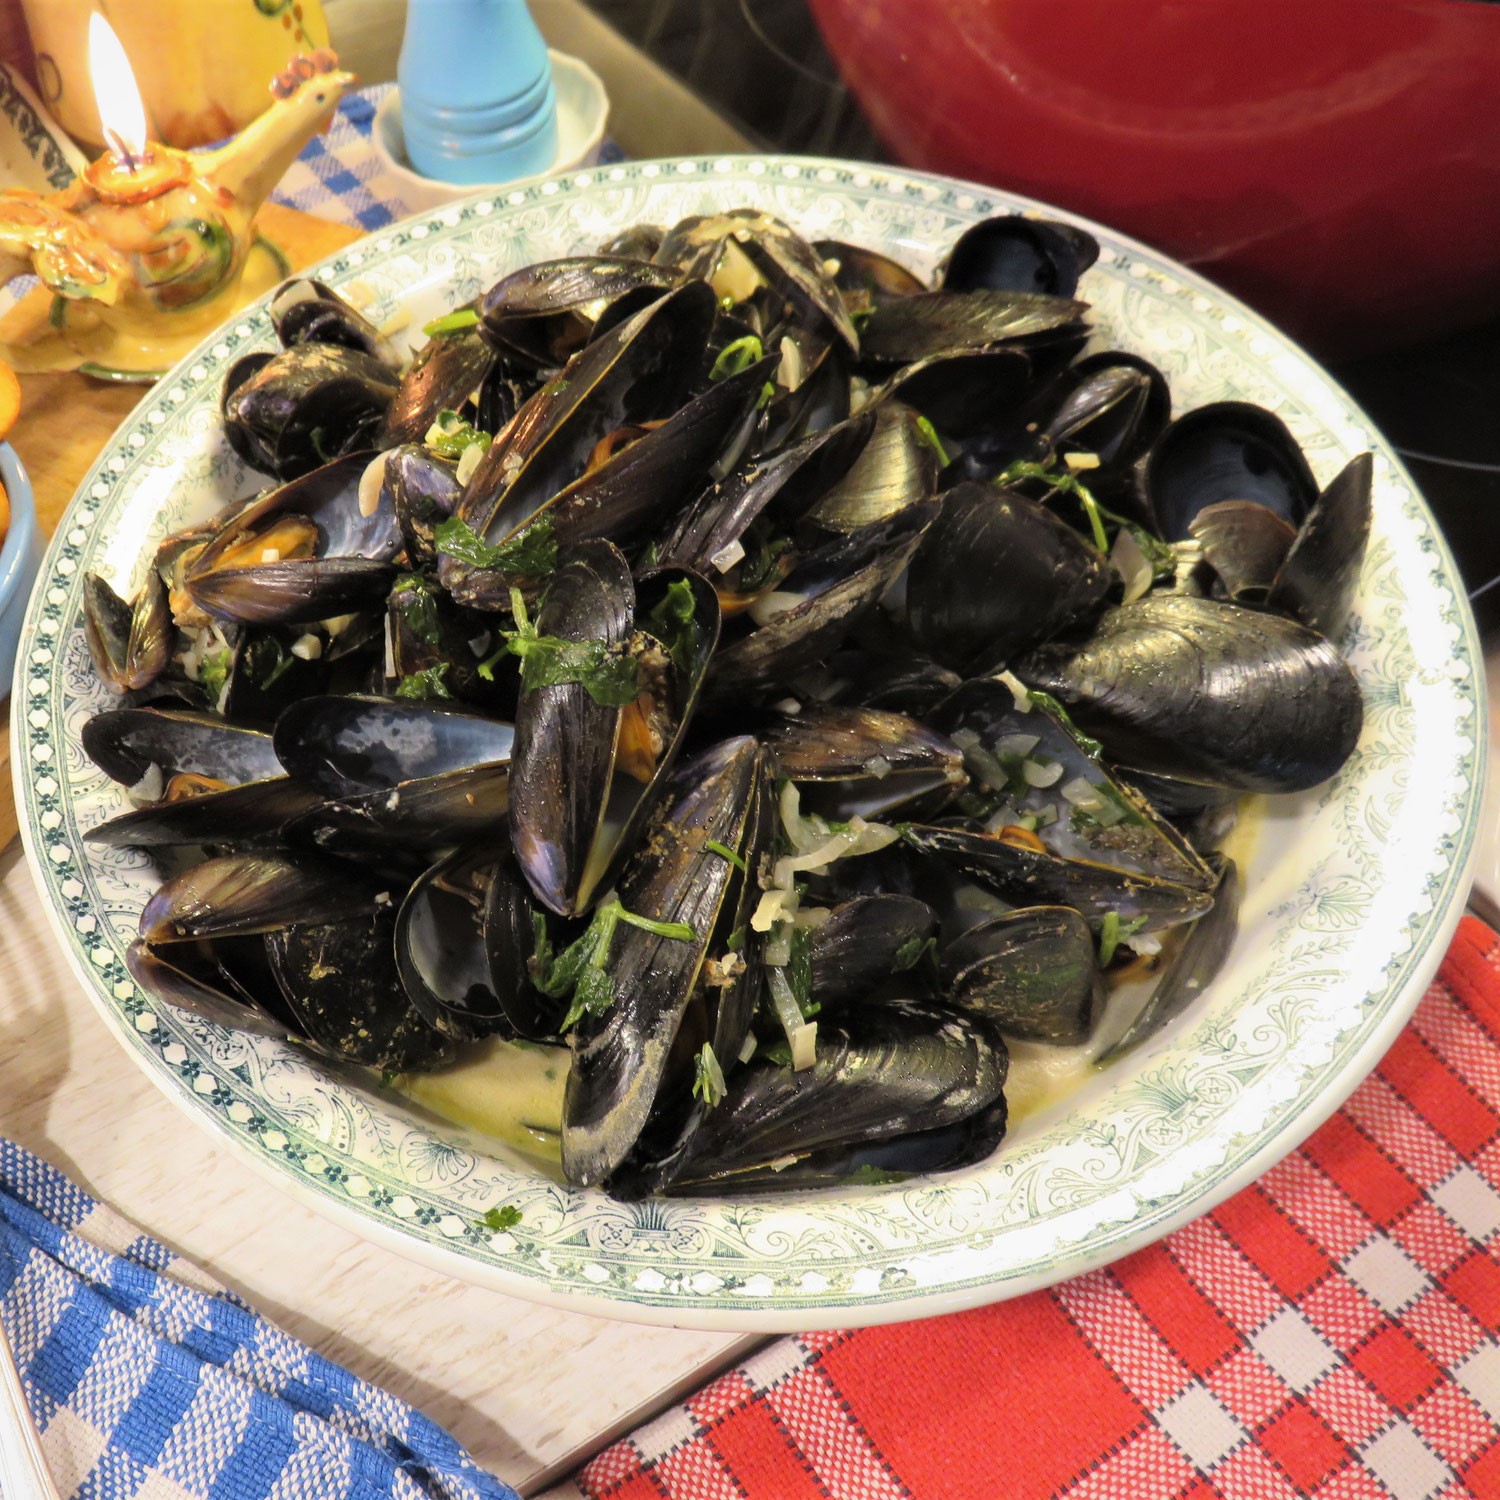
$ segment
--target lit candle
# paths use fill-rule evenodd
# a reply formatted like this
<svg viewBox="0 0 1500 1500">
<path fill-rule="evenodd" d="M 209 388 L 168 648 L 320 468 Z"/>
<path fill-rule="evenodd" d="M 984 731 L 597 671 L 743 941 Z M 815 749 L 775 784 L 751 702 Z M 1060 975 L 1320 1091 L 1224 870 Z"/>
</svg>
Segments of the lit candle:
<svg viewBox="0 0 1500 1500">
<path fill-rule="evenodd" d="M 105 139 L 111 148 L 84 171 L 87 182 L 104 201 L 135 204 L 188 181 L 192 174 L 191 161 L 182 153 L 149 140 L 144 106 L 131 66 L 114 30 L 101 13 L 91 14 L 89 30 L 89 68 Z"/>
</svg>

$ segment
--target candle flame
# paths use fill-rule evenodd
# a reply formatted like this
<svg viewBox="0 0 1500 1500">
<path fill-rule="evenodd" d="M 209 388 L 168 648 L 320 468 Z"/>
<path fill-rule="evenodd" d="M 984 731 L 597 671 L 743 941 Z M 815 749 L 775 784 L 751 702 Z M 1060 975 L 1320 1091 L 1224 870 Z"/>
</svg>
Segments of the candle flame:
<svg viewBox="0 0 1500 1500">
<path fill-rule="evenodd" d="M 127 56 L 114 30 L 102 14 L 93 12 L 89 26 L 89 70 L 105 138 L 117 155 L 123 155 L 128 165 L 133 165 L 132 159 L 144 154 L 147 142 L 147 127 L 144 106 Z"/>
</svg>

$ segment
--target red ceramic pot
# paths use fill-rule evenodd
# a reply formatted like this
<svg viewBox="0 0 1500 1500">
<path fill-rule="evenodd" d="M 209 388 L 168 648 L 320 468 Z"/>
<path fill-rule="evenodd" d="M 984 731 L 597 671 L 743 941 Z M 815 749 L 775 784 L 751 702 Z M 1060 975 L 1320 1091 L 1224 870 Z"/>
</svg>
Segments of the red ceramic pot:
<svg viewBox="0 0 1500 1500">
<path fill-rule="evenodd" d="M 1175 0 L 1158 4 L 1087 0 L 810 0 L 848 84 L 893 153 L 905 163 L 1031 194 L 1136 235 L 1213 276 L 1325 355 L 1358 353 L 1416 340 L 1500 313 L 1500 6 L 1467 0 Z"/>
</svg>

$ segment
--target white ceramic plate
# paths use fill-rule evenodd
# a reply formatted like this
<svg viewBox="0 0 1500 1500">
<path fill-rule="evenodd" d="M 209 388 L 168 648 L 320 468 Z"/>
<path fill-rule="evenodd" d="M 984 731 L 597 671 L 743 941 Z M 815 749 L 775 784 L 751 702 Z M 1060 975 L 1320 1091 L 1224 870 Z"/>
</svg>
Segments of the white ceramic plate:
<svg viewBox="0 0 1500 1500">
<path fill-rule="evenodd" d="M 1377 451 L 1375 530 L 1347 643 L 1365 691 L 1368 723 L 1356 755 L 1328 787 L 1268 806 L 1248 869 L 1243 925 L 1227 968 L 1195 1009 L 1138 1053 L 1020 1126 L 987 1164 L 937 1179 L 834 1193 L 624 1204 L 554 1185 L 520 1163 L 326 1075 L 293 1048 L 223 1031 L 157 1005 L 131 983 L 121 960 L 154 879 L 142 854 L 84 845 L 82 832 L 122 808 L 122 793 L 84 759 L 79 729 L 109 699 L 95 680 L 79 620 L 82 577 L 98 569 L 124 593 L 137 587 L 156 537 L 264 483 L 241 467 L 221 437 L 216 407 L 221 376 L 234 357 L 272 342 L 263 307 L 235 319 L 159 384 L 108 444 L 59 528 L 30 607 L 15 681 L 14 764 L 25 846 L 61 941 L 104 1019 L 165 1091 L 284 1187 L 411 1257 L 521 1296 L 639 1321 L 767 1331 L 849 1325 L 952 1311 L 1050 1283 L 1138 1248 L 1250 1181 L 1322 1121 L 1379 1058 L 1433 974 L 1462 906 L 1482 787 L 1483 699 L 1475 637 L 1451 561 L 1409 479 L 1363 415 L 1297 348 L 1208 283 L 1141 246 L 1093 225 L 1103 253 L 1082 284 L 1103 337 L 1149 356 L 1168 373 L 1178 410 L 1234 395 L 1267 405 L 1288 421 L 1322 482 L 1365 448 Z M 729 159 L 631 163 L 468 201 L 360 241 L 316 272 L 335 286 L 365 283 L 382 315 L 409 309 L 413 329 L 525 262 L 594 246 L 626 225 L 751 203 L 778 213 L 810 238 L 835 237 L 885 249 L 926 272 L 963 226 L 987 214 L 1039 205 L 948 180 L 815 159 Z M 503 1202 L 523 1212 L 514 1230 L 492 1234 L 476 1220 Z"/>
</svg>

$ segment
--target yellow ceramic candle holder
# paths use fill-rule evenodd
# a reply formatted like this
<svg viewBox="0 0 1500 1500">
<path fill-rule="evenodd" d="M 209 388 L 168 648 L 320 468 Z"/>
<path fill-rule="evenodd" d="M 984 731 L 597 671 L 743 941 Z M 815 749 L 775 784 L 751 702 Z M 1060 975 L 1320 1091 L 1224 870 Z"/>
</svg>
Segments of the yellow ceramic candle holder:
<svg viewBox="0 0 1500 1500">
<path fill-rule="evenodd" d="M 20 371 L 76 369 L 115 379 L 154 379 L 217 326 L 288 273 L 280 252 L 255 233 L 255 215 L 281 176 L 355 80 L 327 49 L 294 60 L 272 83 L 273 104 L 239 134 L 218 150 L 189 154 L 151 141 L 135 148 L 120 139 L 65 190 L 46 196 L 18 189 L 0 193 L 0 283 L 31 270 L 41 283 L 0 320 L 0 356 Z"/>
</svg>

